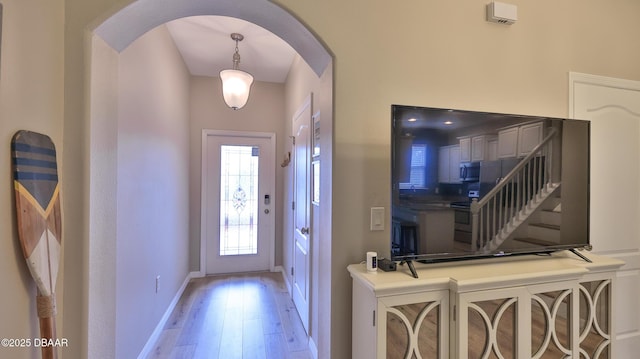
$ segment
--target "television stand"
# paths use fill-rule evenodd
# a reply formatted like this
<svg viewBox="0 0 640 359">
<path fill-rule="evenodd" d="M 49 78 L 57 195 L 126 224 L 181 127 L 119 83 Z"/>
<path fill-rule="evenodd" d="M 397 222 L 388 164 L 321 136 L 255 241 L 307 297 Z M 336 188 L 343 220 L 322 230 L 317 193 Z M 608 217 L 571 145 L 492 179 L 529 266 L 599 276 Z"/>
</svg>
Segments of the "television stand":
<svg viewBox="0 0 640 359">
<path fill-rule="evenodd" d="M 416 270 L 412 260 L 407 260 L 400 262 L 401 265 L 405 263 L 406 263 L 411 272 L 413 277 L 417 279 L 419 278 Z"/>
<path fill-rule="evenodd" d="M 588 258 L 580 253 L 574 248 L 568 250 L 585 261 L 589 263 L 592 263 L 592 261 Z"/>
<path fill-rule="evenodd" d="M 590 254 L 591 264 L 563 251 L 559 251 L 550 256 L 522 256 L 518 258 L 497 258 L 444 263 L 433 265 L 412 261 L 420 279 L 410 278 L 406 269 L 371 274 L 363 263 L 347 266 L 352 279 L 352 359 L 421 358 L 482 358 L 497 353 L 496 348 L 513 358 L 556 357 L 562 352 L 561 356 L 573 358 L 618 357 L 614 331 L 618 324 L 612 310 L 612 303 L 618 303 L 615 272 L 625 263 L 619 260 Z M 566 335 L 567 340 L 554 340 L 558 335 Z"/>
</svg>

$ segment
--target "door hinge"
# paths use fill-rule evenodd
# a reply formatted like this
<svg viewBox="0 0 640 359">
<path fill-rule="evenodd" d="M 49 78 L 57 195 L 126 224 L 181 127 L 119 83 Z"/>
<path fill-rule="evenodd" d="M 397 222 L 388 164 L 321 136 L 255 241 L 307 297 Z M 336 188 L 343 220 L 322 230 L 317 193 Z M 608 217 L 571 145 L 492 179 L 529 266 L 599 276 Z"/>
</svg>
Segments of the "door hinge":
<svg viewBox="0 0 640 359">
<path fill-rule="evenodd" d="M 292 140 L 292 144 L 295 145 L 296 141 L 296 140 L 295 136 L 290 136 Z"/>
<path fill-rule="evenodd" d="M 457 310 L 456 305 L 453 305 L 452 310 L 452 320 L 455 321 L 456 321 L 456 312 Z"/>
<path fill-rule="evenodd" d="M 290 270 L 292 278 L 294 274 L 294 267 L 291 267 Z"/>
<path fill-rule="evenodd" d="M 373 310 L 373 325 L 375 328 L 376 324 L 376 312 L 377 311 Z"/>
<path fill-rule="evenodd" d="M 295 210 L 295 201 L 292 201 L 292 207 L 291 205 L 292 210 Z"/>
</svg>

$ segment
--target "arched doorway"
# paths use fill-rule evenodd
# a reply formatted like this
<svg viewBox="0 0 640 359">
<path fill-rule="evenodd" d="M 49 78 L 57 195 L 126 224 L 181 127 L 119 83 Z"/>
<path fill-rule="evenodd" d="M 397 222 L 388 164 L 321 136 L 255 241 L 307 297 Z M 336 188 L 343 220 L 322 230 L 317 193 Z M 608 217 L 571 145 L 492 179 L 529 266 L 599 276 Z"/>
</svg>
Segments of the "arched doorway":
<svg viewBox="0 0 640 359">
<path fill-rule="evenodd" d="M 88 286 L 88 331 L 89 353 L 97 357 L 109 357 L 116 353 L 116 291 L 118 287 L 115 273 L 119 272 L 116 245 L 110 241 L 117 233 L 118 224 L 112 211 L 117 211 L 112 195 L 114 160 L 103 150 L 118 141 L 113 132 L 112 116 L 117 116 L 117 104 L 101 96 L 100 86 L 93 83 L 96 79 L 108 77 L 100 73 L 103 69 L 92 60 L 91 109 L 90 120 L 91 143 L 89 147 L 91 152 L 90 195 L 90 222 L 91 232 L 89 250 L 89 267 L 92 274 Z M 111 59 L 149 30 L 177 18 L 201 15 L 217 15 L 240 18 L 260 26 L 274 33 L 292 46 L 318 77 L 332 76 L 331 67 L 332 59 L 329 53 L 315 36 L 292 15 L 270 2 L 262 0 L 251 0 L 240 3 L 228 0 L 218 1 L 184 0 L 164 8 L 158 8 L 156 2 L 151 0 L 139 0 L 124 8 L 107 19 L 93 31 L 92 46 L 101 41 L 100 51 L 110 52 Z M 332 121 L 332 99 L 324 101 L 323 121 Z M 330 285 L 326 281 L 318 291 L 323 293 L 323 298 L 330 298 Z M 317 332 L 328 337 L 330 323 L 325 323 Z M 117 63 L 107 64 L 107 73 L 117 67 Z M 322 129 L 330 134 L 332 129 L 330 124 Z M 323 87 L 330 89 L 326 98 L 332 96 L 330 85 Z M 324 138 L 329 145 L 331 138 Z M 328 236 L 331 229 L 325 227 Z M 322 349 L 329 345 L 317 345 Z M 330 160 L 324 163 L 330 167 Z M 329 302 L 325 304 L 315 304 L 330 306 Z"/>
<path fill-rule="evenodd" d="M 115 51 L 121 51 L 147 31 L 159 25 L 178 18 L 202 15 L 215 15 L 239 18 L 265 28 L 281 38 L 294 48 L 315 72 L 320 77 L 331 63 L 332 56 L 313 33 L 288 12 L 269 1 L 259 0 L 252 0 L 239 2 L 232 0 L 210 1 L 192 0 L 176 1 L 174 6 L 159 9 L 157 4 L 152 0 L 138 0 L 107 19 L 95 29 L 95 33 L 108 43 Z"/>
</svg>

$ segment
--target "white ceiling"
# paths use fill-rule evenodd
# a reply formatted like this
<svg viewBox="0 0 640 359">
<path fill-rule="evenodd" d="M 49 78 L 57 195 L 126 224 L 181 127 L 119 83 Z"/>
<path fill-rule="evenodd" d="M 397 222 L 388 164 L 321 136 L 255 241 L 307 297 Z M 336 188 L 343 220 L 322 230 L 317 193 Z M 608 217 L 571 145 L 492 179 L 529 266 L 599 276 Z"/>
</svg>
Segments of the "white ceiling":
<svg viewBox="0 0 640 359">
<path fill-rule="evenodd" d="M 218 77 L 221 70 L 232 68 L 233 64 L 232 58 L 236 43 L 231 39 L 230 34 L 235 32 L 243 35 L 245 39 L 238 44 L 241 60 L 239 68 L 253 75 L 256 81 L 281 83 L 285 81 L 296 52 L 292 47 L 279 37 L 259 26 L 237 18 L 222 16 L 192 16 L 170 21 L 166 25 L 191 74 L 198 76 Z"/>
</svg>

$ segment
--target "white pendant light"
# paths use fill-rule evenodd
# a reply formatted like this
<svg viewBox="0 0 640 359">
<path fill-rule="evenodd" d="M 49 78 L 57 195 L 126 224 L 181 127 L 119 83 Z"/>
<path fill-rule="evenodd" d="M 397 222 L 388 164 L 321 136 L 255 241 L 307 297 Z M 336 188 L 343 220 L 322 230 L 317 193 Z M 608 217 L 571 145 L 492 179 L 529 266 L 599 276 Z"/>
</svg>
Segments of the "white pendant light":
<svg viewBox="0 0 640 359">
<path fill-rule="evenodd" d="M 236 42 L 235 51 L 233 58 L 233 69 L 220 71 L 220 77 L 222 81 L 224 102 L 232 109 L 237 110 L 245 106 L 248 100 L 250 89 L 253 82 L 253 76 L 246 72 L 239 70 L 240 57 L 238 49 L 238 42 L 243 40 L 243 35 L 236 33 L 232 33 L 230 38 Z"/>
</svg>

